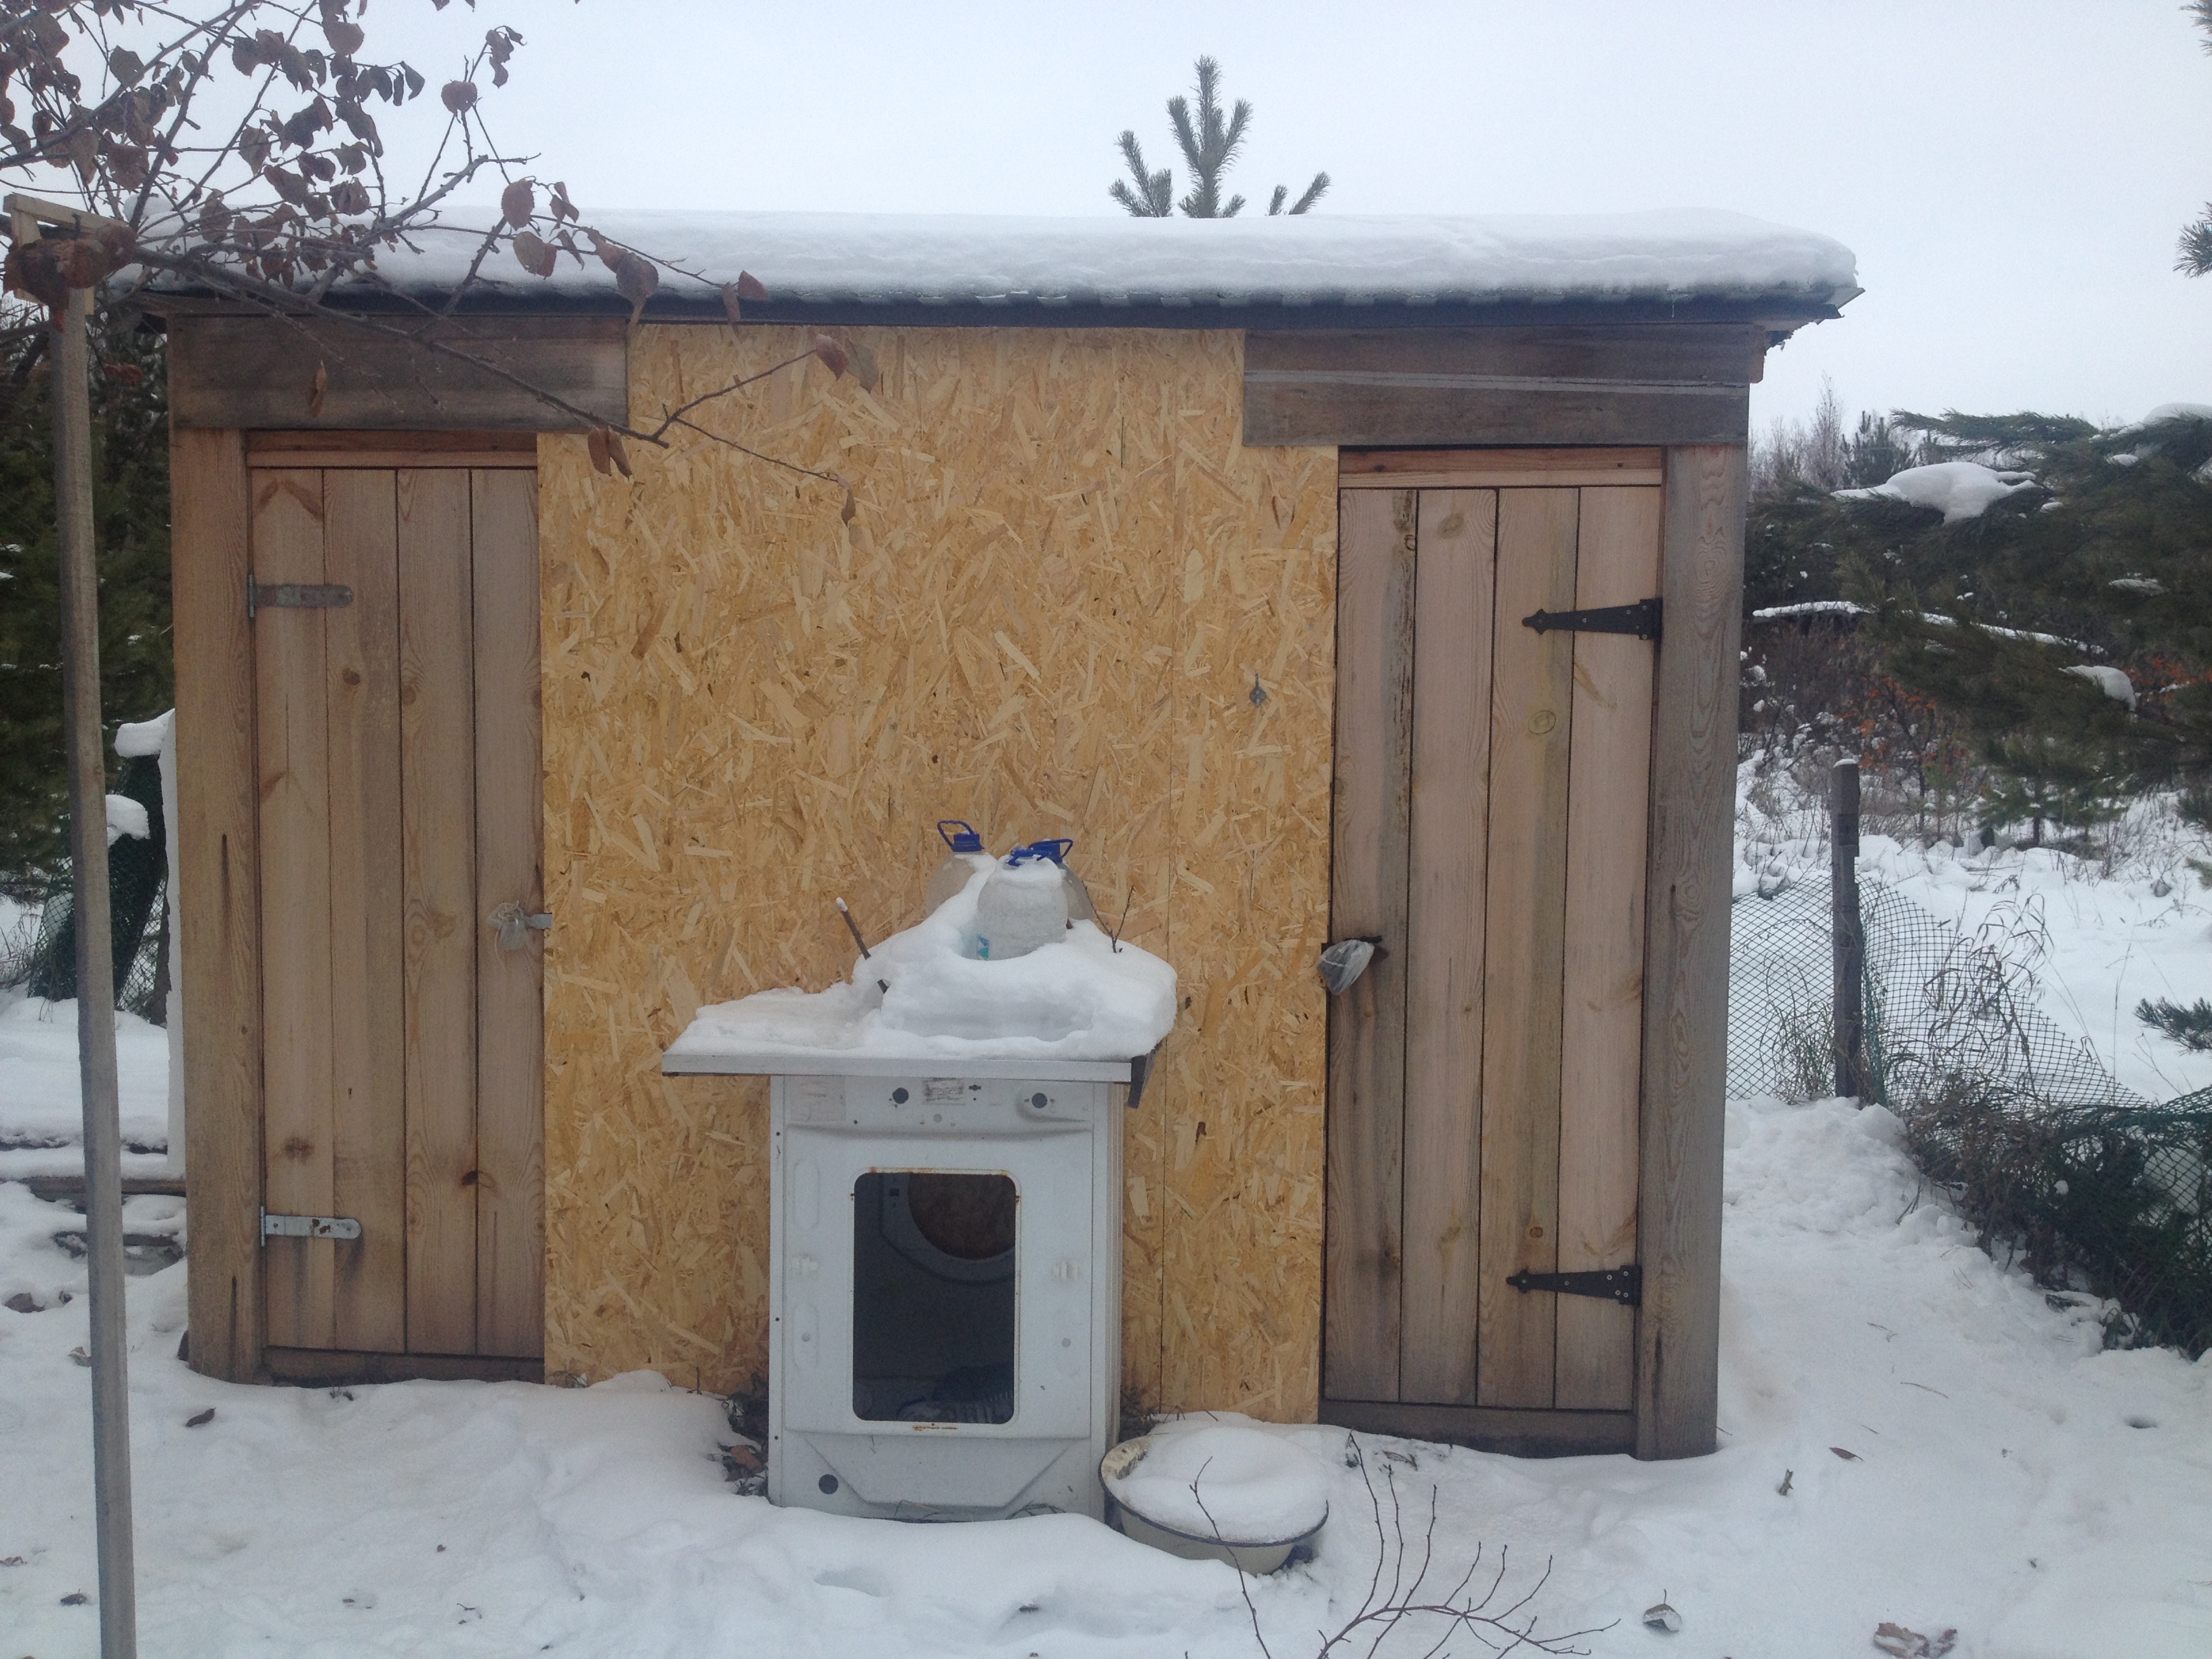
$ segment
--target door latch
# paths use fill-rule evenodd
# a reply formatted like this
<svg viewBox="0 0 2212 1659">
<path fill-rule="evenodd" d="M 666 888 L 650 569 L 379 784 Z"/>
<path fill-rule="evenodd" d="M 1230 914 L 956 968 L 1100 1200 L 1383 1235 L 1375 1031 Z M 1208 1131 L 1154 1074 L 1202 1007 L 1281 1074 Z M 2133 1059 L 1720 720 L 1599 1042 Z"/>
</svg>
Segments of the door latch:
<svg viewBox="0 0 2212 1659">
<path fill-rule="evenodd" d="M 264 1243 L 271 1237 L 306 1237 L 356 1240 L 362 1237 L 362 1225 L 356 1218 L 273 1213 L 262 1210 L 260 1236 Z"/>
<path fill-rule="evenodd" d="M 549 912 L 526 913 L 518 902 L 507 902 L 494 908 L 487 918 L 488 924 L 497 929 L 497 943 L 502 950 L 512 951 L 524 947 L 530 930 L 546 932 L 552 928 L 554 918 Z"/>
<path fill-rule="evenodd" d="M 250 571 L 246 580 L 246 611 L 249 621 L 254 618 L 261 608 L 343 608 L 350 605 L 354 598 L 351 587 L 342 584 L 260 583 Z"/>
<path fill-rule="evenodd" d="M 1541 1291 L 1608 1300 L 1630 1307 L 1641 1306 L 1641 1264 L 1630 1264 L 1616 1269 L 1547 1273 L 1538 1273 L 1524 1269 L 1507 1278 L 1506 1284 L 1522 1293 Z"/>
</svg>

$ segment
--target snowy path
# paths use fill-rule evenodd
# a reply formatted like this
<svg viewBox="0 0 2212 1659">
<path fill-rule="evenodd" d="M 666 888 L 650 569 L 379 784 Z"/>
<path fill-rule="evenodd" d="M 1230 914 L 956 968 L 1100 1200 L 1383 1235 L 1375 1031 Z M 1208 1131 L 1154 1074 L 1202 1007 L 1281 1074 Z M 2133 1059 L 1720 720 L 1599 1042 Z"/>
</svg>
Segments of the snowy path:
<svg viewBox="0 0 2212 1659">
<path fill-rule="evenodd" d="M 1532 1462 L 1364 1437 L 1369 1465 L 1397 1482 L 1413 1525 L 1437 1490 L 1440 1561 L 1510 1545 L 1509 1598 L 1553 1557 L 1540 1630 L 1613 1626 L 1577 1645 L 1600 1655 L 1863 1656 L 1878 1622 L 1960 1631 L 1960 1659 L 2203 1659 L 2212 1631 L 2212 1369 L 2166 1352 L 2100 1353 L 2093 1326 L 1992 1264 L 1916 1180 L 1882 1112 L 1756 1103 L 1730 1108 L 1721 1453 L 1672 1466 L 1604 1457 Z M 1248 1656 L 1258 1651 L 1231 1570 L 1170 1559 L 1073 1516 L 940 1528 L 823 1517 L 732 1494 L 717 1461 L 720 1406 L 640 1374 L 577 1392 L 514 1384 L 416 1383 L 331 1392 L 228 1386 L 194 1376 L 174 1357 L 184 1316 L 182 1268 L 130 1282 L 138 1551 L 144 1651 L 162 1654 L 704 1656 Z M 88 1375 L 68 1358 L 87 1338 L 82 1271 L 49 1242 L 68 1214 L 0 1181 L 0 1300 L 26 1291 L 44 1310 L 0 1316 L 0 1648 L 48 1659 L 85 1659 L 97 1650 L 95 1612 L 62 1599 L 93 1589 Z M 1374 1569 L 1377 1539 L 1341 1431 L 1284 1430 L 1332 1463 L 1332 1515 L 1316 1562 L 1251 1586 L 1274 1655 L 1310 1654 L 1353 1612 Z M 0 1130 L 53 1086 L 48 1059 L 0 1050 Z M 1656 1637 L 1638 1619 L 1664 1592 L 1686 1620 L 1680 1638 Z M 1406 1630 L 1383 1652 L 1421 1653 L 1433 1638 Z"/>
</svg>

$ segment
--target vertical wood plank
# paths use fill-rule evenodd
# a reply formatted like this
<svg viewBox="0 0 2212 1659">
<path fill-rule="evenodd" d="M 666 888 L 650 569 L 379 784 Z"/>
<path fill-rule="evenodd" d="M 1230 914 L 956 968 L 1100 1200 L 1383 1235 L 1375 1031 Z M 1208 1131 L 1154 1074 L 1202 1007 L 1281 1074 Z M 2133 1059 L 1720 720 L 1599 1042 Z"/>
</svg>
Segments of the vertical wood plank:
<svg viewBox="0 0 2212 1659">
<path fill-rule="evenodd" d="M 538 561 L 535 471 L 483 470 L 471 473 L 475 607 L 476 853 L 480 912 L 512 902 L 532 914 L 544 907 Z M 477 930 L 478 980 L 477 1322 L 479 1353 L 536 1358 L 543 1352 L 543 1195 L 544 933 L 529 930 L 520 950 L 505 950 L 480 915 Z"/>
<path fill-rule="evenodd" d="M 1638 1109 L 1642 1035 L 1646 824 L 1656 646 L 1626 635 L 1575 635 L 1560 1103 L 1559 1270 L 1567 1272 L 1613 1268 L 1636 1261 Z M 1581 493 L 1576 608 L 1626 605 L 1658 593 L 1661 497 L 1659 489 L 1584 489 Z M 1562 1408 L 1628 1410 L 1633 1402 L 1634 1310 L 1588 1297 L 1558 1299 L 1556 1404 Z"/>
<path fill-rule="evenodd" d="M 398 1352 L 405 1349 L 404 1074 L 396 479 L 390 471 L 328 471 L 324 477 L 325 580 L 350 587 L 352 604 L 325 612 L 328 682 L 331 1095 L 334 1102 L 335 1210 L 362 1224 L 359 1241 L 310 1243 L 333 1259 L 335 1346 L 351 1351 Z"/>
<path fill-rule="evenodd" d="M 474 884 L 475 825 L 470 480 L 460 470 L 404 470 L 397 473 L 406 1093 L 407 1342 L 409 1352 L 476 1352 L 476 951 L 479 918 Z"/>
<path fill-rule="evenodd" d="M 1735 445 L 1670 448 L 1667 458 L 1662 552 L 1666 631 L 1659 651 L 1652 763 L 1641 1121 L 1639 1226 L 1644 1287 L 1637 1331 L 1637 1455 L 1650 1459 L 1710 1453 L 1716 1443 L 1731 833 L 1735 797 L 1735 730 L 1747 476 L 1745 450 Z"/>
<path fill-rule="evenodd" d="M 325 610 L 269 608 L 253 622 L 259 783 L 264 1073 L 266 1088 L 264 1202 L 274 1212 L 335 1214 L 335 1112 L 331 1095 L 331 1045 L 330 794 Z M 324 582 L 324 506 L 320 471 L 283 470 L 256 474 L 252 532 L 254 576 L 263 584 Z M 280 1238 L 269 1241 L 264 1252 L 267 1339 L 275 1346 L 333 1346 L 333 1255 L 327 1240 Z"/>
<path fill-rule="evenodd" d="M 1573 608 L 1578 501 L 1575 490 L 1515 489 L 1500 492 L 1492 710 L 1491 803 L 1487 880 L 1481 1145 L 1479 1396 L 1483 1406 L 1553 1406 L 1556 1297 L 1509 1289 L 1504 1281 L 1519 1269 L 1556 1269 L 1560 1050 L 1573 635 L 1524 628 L 1522 619 L 1535 611 Z"/>
<path fill-rule="evenodd" d="M 1329 1005 L 1322 1392 L 1334 1399 L 1394 1401 L 1399 1396 L 1407 868 L 1417 495 L 1411 492 L 1356 491 L 1340 496 L 1330 937 L 1381 936 L 1384 947 L 1364 975 Z"/>
<path fill-rule="evenodd" d="M 258 757 L 254 730 L 253 642 L 244 601 L 252 549 L 252 501 L 241 432 L 179 429 L 171 435 L 173 603 L 178 721 L 178 970 L 181 996 L 186 1164 L 191 1185 L 191 1247 L 187 1261 L 190 1363 L 198 1372 L 231 1381 L 248 1381 L 259 1371 L 264 1340 L 259 1214 L 262 1176 L 260 951 L 258 893 Z"/>
<path fill-rule="evenodd" d="M 1427 1403 L 1475 1403 L 1485 919 L 1492 647 L 1498 492 L 1431 489 L 1419 494 L 1413 717 L 1406 1030 L 1403 1331 L 1400 1400 Z"/>
</svg>

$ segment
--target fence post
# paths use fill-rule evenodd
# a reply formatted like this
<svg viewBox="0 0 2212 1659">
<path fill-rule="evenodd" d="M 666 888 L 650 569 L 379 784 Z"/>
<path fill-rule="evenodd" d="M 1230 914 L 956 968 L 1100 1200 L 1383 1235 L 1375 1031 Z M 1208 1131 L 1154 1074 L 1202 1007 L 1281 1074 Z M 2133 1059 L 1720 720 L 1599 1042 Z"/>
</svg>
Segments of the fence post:
<svg viewBox="0 0 2212 1659">
<path fill-rule="evenodd" d="M 1865 1099 L 1864 998 L 1864 938 L 1856 869 L 1859 845 L 1860 771 L 1857 759 L 1838 760 L 1832 771 L 1829 807 L 1831 821 L 1833 1083 L 1836 1096 Z"/>
</svg>

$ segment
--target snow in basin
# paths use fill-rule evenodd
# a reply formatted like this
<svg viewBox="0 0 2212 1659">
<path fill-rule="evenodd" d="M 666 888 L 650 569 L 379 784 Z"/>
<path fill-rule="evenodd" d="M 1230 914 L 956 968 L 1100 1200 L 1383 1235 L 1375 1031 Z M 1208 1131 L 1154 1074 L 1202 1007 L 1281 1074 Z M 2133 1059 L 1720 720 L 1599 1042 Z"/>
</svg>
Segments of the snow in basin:
<svg viewBox="0 0 2212 1659">
<path fill-rule="evenodd" d="M 1849 500 L 1893 499 L 1941 511 L 1947 524 L 1979 517 L 1990 506 L 2022 490 L 2038 487 L 2031 473 L 2010 470 L 1996 470 L 1974 462 L 1950 461 L 1907 469 L 1896 474 L 1881 485 L 1834 492 L 1838 498 Z"/>
<path fill-rule="evenodd" d="M 779 988 L 703 1008 L 667 1052 L 672 1060 L 735 1053 L 831 1051 L 854 1055 L 921 1060 L 1000 1059 L 1123 1060 L 1151 1052 L 1174 1024 L 1176 978 L 1169 963 L 1126 942 L 1119 947 L 1091 921 L 1076 921 L 1063 940 L 1008 961 L 974 958 L 976 903 L 994 863 L 977 854 L 969 884 L 916 927 L 887 938 L 854 965 L 853 979 L 817 993 Z"/>
<path fill-rule="evenodd" d="M 1227 1420 L 1189 1419 L 1164 1425 L 1148 1437 L 1151 1443 L 1141 1459 L 1107 1487 L 1116 1502 L 1158 1525 L 1195 1536 L 1242 1544 L 1278 1543 L 1301 1537 L 1322 1524 L 1327 1515 L 1329 1472 L 1314 1455 L 1278 1432 L 1243 1424 L 1231 1414 Z"/>
<path fill-rule="evenodd" d="M 604 233 L 710 283 L 734 282 L 742 269 L 757 276 L 775 301 L 1024 304 L 1126 303 L 1156 297 L 1203 303 L 1305 303 L 1383 299 L 1413 302 L 1586 297 L 1790 295 L 1838 305 L 1856 293 L 1855 256 L 1832 238 L 1722 210 L 1675 209 L 1605 215 L 1323 216 L 1134 222 L 1123 217 L 621 211 L 592 217 Z M 497 210 L 456 208 L 444 226 L 378 258 L 382 281 L 409 289 L 444 289 L 463 278 L 476 254 Z M 614 295 L 614 276 L 597 259 L 563 260 L 551 279 L 530 278 L 504 254 L 486 264 L 482 276 L 493 289 L 526 295 Z M 674 273 L 663 277 L 664 297 L 714 300 L 713 290 Z"/>
</svg>

